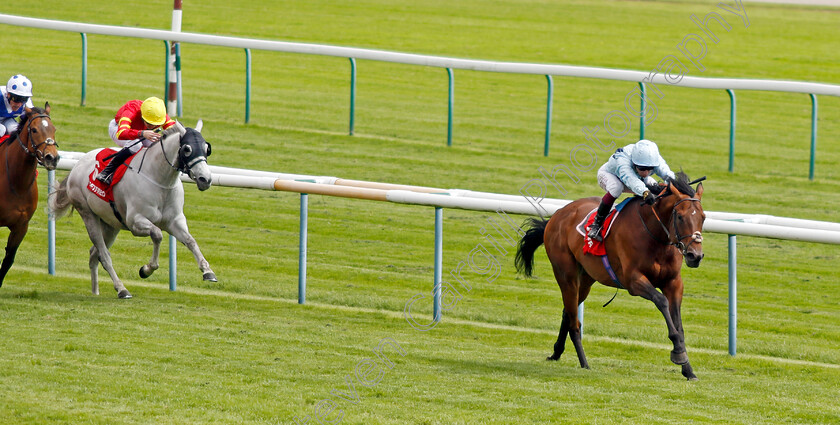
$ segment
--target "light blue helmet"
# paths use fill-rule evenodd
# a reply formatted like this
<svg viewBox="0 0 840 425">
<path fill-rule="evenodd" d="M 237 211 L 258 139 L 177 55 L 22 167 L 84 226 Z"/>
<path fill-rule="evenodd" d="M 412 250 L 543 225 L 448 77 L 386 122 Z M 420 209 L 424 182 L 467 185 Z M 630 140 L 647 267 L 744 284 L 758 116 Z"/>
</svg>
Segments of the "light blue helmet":
<svg viewBox="0 0 840 425">
<path fill-rule="evenodd" d="M 657 145 L 652 141 L 643 139 L 635 144 L 631 156 L 631 160 L 634 165 L 645 167 L 655 167 L 659 166 L 659 159 L 660 157 Z"/>
</svg>

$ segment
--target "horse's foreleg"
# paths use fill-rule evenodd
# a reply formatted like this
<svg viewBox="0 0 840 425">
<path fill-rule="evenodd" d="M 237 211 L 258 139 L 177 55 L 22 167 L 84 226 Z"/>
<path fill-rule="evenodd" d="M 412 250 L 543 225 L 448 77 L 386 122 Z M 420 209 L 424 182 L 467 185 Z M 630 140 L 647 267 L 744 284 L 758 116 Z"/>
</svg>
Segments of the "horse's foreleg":
<svg viewBox="0 0 840 425">
<path fill-rule="evenodd" d="M 13 264 L 18 249 L 28 229 L 28 222 L 24 222 L 23 224 L 10 227 L 10 233 L 8 237 L 4 258 L 0 267 L 0 288 L 2 285 L 5 277 Z"/>
<path fill-rule="evenodd" d="M 688 364 L 688 358 L 683 338 L 681 333 L 676 327 L 671 314 L 671 304 L 664 294 L 657 291 L 646 279 L 641 284 L 631 285 L 632 295 L 638 295 L 653 302 L 660 311 L 665 319 L 668 330 L 668 336 L 674 346 L 670 358 L 673 363 L 680 365 L 684 365 Z"/>
<path fill-rule="evenodd" d="M 140 237 L 146 236 L 150 237 L 153 243 L 153 251 L 149 263 L 148 263 L 140 268 L 139 273 L 140 277 L 145 279 L 152 275 L 159 267 L 159 259 L 160 247 L 163 237 L 160 229 L 144 217 L 136 217 L 131 230 L 133 235 Z"/>
<path fill-rule="evenodd" d="M 215 282 L 217 281 L 216 275 L 211 269 L 208 263 L 202 253 L 197 243 L 189 232 L 185 216 L 182 214 L 171 223 L 167 231 L 188 248 L 192 252 L 203 275 L 203 280 Z"/>
<path fill-rule="evenodd" d="M 687 356 L 685 341 L 685 335 L 681 317 L 681 306 L 683 291 L 683 284 L 681 278 L 678 278 L 663 287 L 663 293 L 669 303 L 669 312 L 674 325 L 679 335 L 679 340 L 683 350 L 679 360 L 684 360 L 684 363 L 676 363 L 682 365 L 682 373 L 688 380 L 696 380 L 698 379 L 694 373 Z M 674 356 L 672 352 L 672 361 Z"/>
<path fill-rule="evenodd" d="M 78 211 L 84 222 L 90 239 L 94 246 L 90 253 L 94 255 L 94 248 L 98 256 L 99 262 L 108 273 L 113 282 L 119 298 L 124 299 L 133 297 L 120 280 L 113 268 L 112 261 L 107 246 L 103 229 L 107 225 L 89 211 L 79 210 Z M 94 294 L 98 294 L 98 283 L 92 281 L 92 290 Z M 90 260 L 92 279 L 96 273 L 94 263 Z"/>
</svg>

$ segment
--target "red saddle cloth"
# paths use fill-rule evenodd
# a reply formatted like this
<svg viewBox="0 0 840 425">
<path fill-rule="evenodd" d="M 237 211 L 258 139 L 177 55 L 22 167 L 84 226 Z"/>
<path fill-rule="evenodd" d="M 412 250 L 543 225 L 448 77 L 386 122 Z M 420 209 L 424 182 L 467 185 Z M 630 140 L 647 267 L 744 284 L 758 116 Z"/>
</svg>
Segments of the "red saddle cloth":
<svg viewBox="0 0 840 425">
<path fill-rule="evenodd" d="M 111 185 L 108 188 L 96 179 L 98 175 L 107 165 L 112 160 L 108 157 L 118 152 L 115 149 L 107 148 L 99 152 L 96 157 L 97 162 L 94 169 L 89 176 L 89 183 L 87 187 L 90 191 L 106 202 L 111 202 L 114 200 L 112 190 L 118 183 L 126 172 L 128 165 L 136 155 L 136 153 L 130 157 L 121 165 L 117 168 L 112 179 Z"/>
<path fill-rule="evenodd" d="M 602 241 L 593 240 L 586 235 L 595 218 L 597 209 L 592 210 L 578 227 L 578 231 L 583 234 L 584 238 L 583 252 L 586 254 L 590 254 L 600 256 L 606 255 L 606 251 L 604 241 L 609 233 L 614 218 L 618 215 L 619 209 L 613 209 L 605 220 L 600 232 L 602 239 Z"/>
</svg>

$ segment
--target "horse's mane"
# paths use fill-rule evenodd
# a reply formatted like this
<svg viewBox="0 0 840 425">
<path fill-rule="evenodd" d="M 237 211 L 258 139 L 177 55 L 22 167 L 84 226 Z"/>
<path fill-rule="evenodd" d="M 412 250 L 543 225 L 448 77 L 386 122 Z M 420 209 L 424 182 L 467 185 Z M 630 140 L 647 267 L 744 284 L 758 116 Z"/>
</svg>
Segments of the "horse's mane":
<svg viewBox="0 0 840 425">
<path fill-rule="evenodd" d="M 693 197 L 695 196 L 695 190 L 689 185 L 690 179 L 682 170 L 675 174 L 675 178 L 671 180 L 672 185 L 680 192 L 686 195 Z"/>
<path fill-rule="evenodd" d="M 21 120 L 16 130 L 10 134 L 10 140 L 13 140 L 15 136 L 18 136 L 24 127 L 28 120 L 30 115 L 48 115 L 44 109 L 37 107 L 32 107 L 28 113 L 21 114 Z"/>
<path fill-rule="evenodd" d="M 162 136 L 165 137 L 171 134 L 178 133 L 180 133 L 183 126 L 180 122 L 176 121 L 174 125 L 162 131 Z"/>
</svg>

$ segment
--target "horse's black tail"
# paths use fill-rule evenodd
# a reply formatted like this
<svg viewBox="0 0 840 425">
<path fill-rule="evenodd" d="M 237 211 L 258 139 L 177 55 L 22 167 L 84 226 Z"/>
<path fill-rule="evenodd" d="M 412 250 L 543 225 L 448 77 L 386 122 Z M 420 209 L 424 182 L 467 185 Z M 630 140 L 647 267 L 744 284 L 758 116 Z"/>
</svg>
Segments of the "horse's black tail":
<svg viewBox="0 0 840 425">
<path fill-rule="evenodd" d="M 48 213 L 53 214 L 55 220 L 60 218 L 69 212 L 72 212 L 72 206 L 70 197 L 67 191 L 67 187 L 69 176 L 60 182 L 54 185 L 52 193 L 50 193 L 48 201 Z"/>
<path fill-rule="evenodd" d="M 531 218 L 525 221 L 530 227 L 519 242 L 515 258 L 515 265 L 518 272 L 523 274 L 528 277 L 532 276 L 534 256 L 535 251 L 544 241 L 544 233 L 548 220 L 540 218 Z"/>
</svg>

